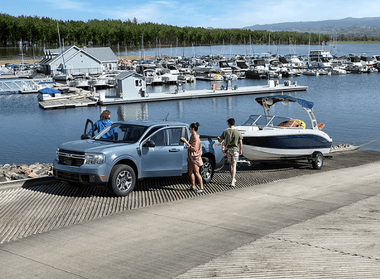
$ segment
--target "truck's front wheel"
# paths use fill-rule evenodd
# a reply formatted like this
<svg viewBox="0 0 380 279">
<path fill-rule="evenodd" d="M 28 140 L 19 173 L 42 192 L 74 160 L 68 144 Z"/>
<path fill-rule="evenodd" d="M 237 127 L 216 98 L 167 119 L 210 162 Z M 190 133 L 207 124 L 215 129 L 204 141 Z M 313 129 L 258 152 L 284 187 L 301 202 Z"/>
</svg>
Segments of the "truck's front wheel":
<svg viewBox="0 0 380 279">
<path fill-rule="evenodd" d="M 110 187 L 113 193 L 118 196 L 125 196 L 129 194 L 134 188 L 136 183 L 136 176 L 134 171 L 133 168 L 127 165 L 117 165 L 112 169 L 110 179 Z"/>
</svg>

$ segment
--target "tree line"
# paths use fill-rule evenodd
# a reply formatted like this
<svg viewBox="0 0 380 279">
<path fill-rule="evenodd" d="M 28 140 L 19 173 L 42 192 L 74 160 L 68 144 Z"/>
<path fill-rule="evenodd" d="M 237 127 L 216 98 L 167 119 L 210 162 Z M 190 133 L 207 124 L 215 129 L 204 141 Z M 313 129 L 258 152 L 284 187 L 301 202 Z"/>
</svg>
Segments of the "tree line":
<svg viewBox="0 0 380 279">
<path fill-rule="evenodd" d="M 275 45 L 282 44 L 318 44 L 329 41 L 329 35 L 321 35 L 310 33 L 284 32 L 271 32 L 260 30 L 255 31 L 246 29 L 212 29 L 197 27 L 181 27 L 148 22 L 144 23 L 138 23 L 136 18 L 124 21 L 118 20 L 100 20 L 94 19 L 86 22 L 69 20 L 65 21 L 52 19 L 47 17 L 27 16 L 22 16 L 14 17 L 8 14 L 0 13 L 0 45 L 5 46 L 16 46 L 20 43 L 37 46 L 59 46 L 59 37 L 64 45 L 72 45 L 85 46 L 90 44 L 100 46 L 113 46 L 117 45 L 131 47 L 146 47 L 175 46 L 180 47 L 193 45 L 198 46 L 222 44 L 271 44 Z"/>
</svg>

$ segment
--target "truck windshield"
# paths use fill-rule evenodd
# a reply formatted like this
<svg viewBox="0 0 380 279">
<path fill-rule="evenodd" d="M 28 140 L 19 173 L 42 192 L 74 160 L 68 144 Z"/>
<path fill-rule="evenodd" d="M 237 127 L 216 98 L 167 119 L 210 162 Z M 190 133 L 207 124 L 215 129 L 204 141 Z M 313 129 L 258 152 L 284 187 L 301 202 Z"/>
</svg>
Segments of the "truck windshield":
<svg viewBox="0 0 380 279">
<path fill-rule="evenodd" d="M 138 141 L 141 137 L 148 127 L 146 126 L 127 124 L 118 123 L 114 123 L 104 129 L 92 139 L 99 140 L 117 142 L 134 143 Z"/>
</svg>

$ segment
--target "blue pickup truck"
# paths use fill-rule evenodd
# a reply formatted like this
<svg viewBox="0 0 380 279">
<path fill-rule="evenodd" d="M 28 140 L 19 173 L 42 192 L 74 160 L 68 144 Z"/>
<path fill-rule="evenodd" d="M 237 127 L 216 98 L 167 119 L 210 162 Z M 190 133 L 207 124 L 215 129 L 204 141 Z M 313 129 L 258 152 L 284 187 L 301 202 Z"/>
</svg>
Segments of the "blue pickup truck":
<svg viewBox="0 0 380 279">
<path fill-rule="evenodd" d="M 190 133 L 186 123 L 162 121 L 158 122 L 152 121 L 124 121 L 116 122 L 104 129 L 99 133 L 93 136 L 91 130 L 93 122 L 88 119 L 81 140 L 72 141 L 61 144 L 58 148 L 56 158 L 53 165 L 54 175 L 57 179 L 66 181 L 73 186 L 89 185 L 109 187 L 116 196 L 126 196 L 134 189 L 138 179 L 157 177 L 180 176 L 187 172 L 187 145 L 180 140 L 181 136 L 189 139 Z M 217 137 L 201 136 L 203 154 L 202 157 L 204 164 L 201 168 L 201 174 L 205 183 L 211 182 L 214 172 L 224 167 L 225 157 L 220 145 L 215 145 Z M 113 134 L 112 140 L 108 135 Z"/>
</svg>

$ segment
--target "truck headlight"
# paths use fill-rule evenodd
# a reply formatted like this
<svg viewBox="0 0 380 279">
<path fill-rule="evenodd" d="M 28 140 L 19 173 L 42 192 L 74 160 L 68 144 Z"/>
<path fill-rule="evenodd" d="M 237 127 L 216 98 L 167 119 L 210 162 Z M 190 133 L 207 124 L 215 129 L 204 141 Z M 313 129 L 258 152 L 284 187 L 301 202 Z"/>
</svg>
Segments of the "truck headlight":
<svg viewBox="0 0 380 279">
<path fill-rule="evenodd" d="M 88 164 L 100 164 L 104 163 L 105 159 L 105 155 L 100 153 L 86 153 L 85 156 L 85 163 Z"/>
</svg>

